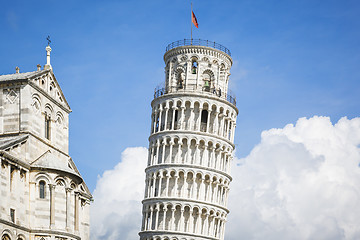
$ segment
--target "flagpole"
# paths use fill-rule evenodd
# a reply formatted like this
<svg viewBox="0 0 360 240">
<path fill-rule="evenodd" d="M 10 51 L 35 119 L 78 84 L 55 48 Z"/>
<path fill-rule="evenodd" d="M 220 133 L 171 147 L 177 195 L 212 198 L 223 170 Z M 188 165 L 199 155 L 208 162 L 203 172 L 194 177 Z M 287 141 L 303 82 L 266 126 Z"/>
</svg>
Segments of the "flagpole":
<svg viewBox="0 0 360 240">
<path fill-rule="evenodd" d="M 192 7 L 192 1 L 191 3 L 191 22 L 190 20 L 191 28 L 191 46 L 192 44 L 192 16 L 193 12 Z"/>
</svg>

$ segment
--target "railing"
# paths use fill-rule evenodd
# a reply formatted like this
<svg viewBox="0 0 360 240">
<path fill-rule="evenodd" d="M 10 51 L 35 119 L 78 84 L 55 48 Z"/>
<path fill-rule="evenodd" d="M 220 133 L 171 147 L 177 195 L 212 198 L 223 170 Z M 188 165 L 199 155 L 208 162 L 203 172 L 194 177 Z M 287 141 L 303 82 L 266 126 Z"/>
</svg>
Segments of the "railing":
<svg viewBox="0 0 360 240">
<path fill-rule="evenodd" d="M 184 93 L 188 92 L 192 92 L 204 94 L 210 94 L 215 95 L 220 98 L 224 99 L 230 103 L 236 106 L 236 97 L 229 91 L 226 93 L 222 92 L 220 88 L 216 89 L 216 88 L 205 87 L 201 87 L 194 84 L 190 84 L 188 85 L 181 86 L 177 86 L 163 87 L 159 86 L 155 88 L 154 95 L 154 99 L 166 94 L 173 93 L 183 92 Z"/>
<path fill-rule="evenodd" d="M 222 51 L 230 56 L 231 56 L 231 54 L 230 50 L 222 45 L 215 42 L 210 41 L 206 40 L 196 39 L 182 39 L 184 40 L 179 40 L 175 42 L 173 42 L 166 47 L 166 52 L 174 48 L 181 46 L 204 46 L 213 48 Z"/>
</svg>

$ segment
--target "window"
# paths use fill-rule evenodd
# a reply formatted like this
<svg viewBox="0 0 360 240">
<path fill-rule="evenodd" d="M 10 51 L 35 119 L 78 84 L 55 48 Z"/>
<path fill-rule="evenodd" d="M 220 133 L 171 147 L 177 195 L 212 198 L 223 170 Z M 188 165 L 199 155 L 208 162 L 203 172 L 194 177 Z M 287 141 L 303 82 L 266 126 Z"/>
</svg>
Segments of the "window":
<svg viewBox="0 0 360 240">
<path fill-rule="evenodd" d="M 200 131 L 205 132 L 208 130 L 206 129 L 207 127 L 208 115 L 208 111 L 206 110 L 202 110 L 201 115 L 201 122 Z"/>
<path fill-rule="evenodd" d="M 10 209 L 10 214 L 11 222 L 15 223 L 15 209 Z"/>
<path fill-rule="evenodd" d="M 11 240 L 11 239 L 8 234 L 4 234 L 1 239 L 2 240 Z"/>
<path fill-rule="evenodd" d="M 39 196 L 41 199 L 45 199 L 45 181 L 40 181 L 39 184 Z"/>
<path fill-rule="evenodd" d="M 13 183 L 14 185 L 13 181 L 15 168 L 12 166 L 10 168 L 10 191 L 12 191 L 13 187 Z"/>
<path fill-rule="evenodd" d="M 194 58 L 192 61 L 192 67 L 191 68 L 192 74 L 196 74 L 197 72 L 198 64 L 196 60 Z"/>
<path fill-rule="evenodd" d="M 45 138 L 49 140 L 50 140 L 50 125 L 51 121 L 50 117 L 46 115 L 45 118 Z"/>
<path fill-rule="evenodd" d="M 211 80 L 211 78 L 209 74 L 208 73 L 204 73 L 203 76 L 204 86 L 204 90 L 208 92 L 210 92 Z"/>
</svg>

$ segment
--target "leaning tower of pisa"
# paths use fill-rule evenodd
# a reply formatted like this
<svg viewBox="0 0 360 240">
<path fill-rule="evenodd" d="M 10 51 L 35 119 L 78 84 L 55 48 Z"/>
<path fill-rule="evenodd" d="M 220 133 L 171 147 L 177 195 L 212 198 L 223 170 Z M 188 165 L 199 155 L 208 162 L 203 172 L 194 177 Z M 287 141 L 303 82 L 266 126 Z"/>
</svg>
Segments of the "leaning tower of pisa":
<svg viewBox="0 0 360 240">
<path fill-rule="evenodd" d="M 228 212 L 227 201 L 231 179 L 230 169 L 234 144 L 234 136 L 238 111 L 235 99 L 230 93 L 228 84 L 232 62 L 230 51 L 221 45 L 213 42 L 201 40 L 181 40 L 168 45 L 164 57 L 165 65 L 165 84 L 156 88 L 152 104 L 152 120 L 151 133 L 149 139 L 149 156 L 146 170 L 145 193 L 143 204 L 143 211 L 142 228 L 139 234 L 141 240 L 203 240 L 207 239 L 218 240 L 224 239 L 225 225 Z"/>
</svg>

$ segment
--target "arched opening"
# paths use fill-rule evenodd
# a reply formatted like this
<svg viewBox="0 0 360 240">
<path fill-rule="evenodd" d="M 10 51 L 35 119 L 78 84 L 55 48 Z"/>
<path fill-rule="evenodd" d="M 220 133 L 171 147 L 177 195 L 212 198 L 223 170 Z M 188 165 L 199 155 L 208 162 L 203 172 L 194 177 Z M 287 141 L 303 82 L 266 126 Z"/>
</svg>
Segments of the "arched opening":
<svg viewBox="0 0 360 240">
<path fill-rule="evenodd" d="M 184 84 L 185 76 L 184 72 L 181 70 L 177 75 L 177 87 L 178 89 L 182 89 L 184 88 Z"/>
<path fill-rule="evenodd" d="M 209 74 L 208 73 L 204 73 L 203 76 L 203 82 L 204 80 L 203 86 L 203 90 L 205 91 L 210 92 L 211 84 L 211 78 Z"/>
<path fill-rule="evenodd" d="M 45 138 L 49 140 L 50 140 L 50 127 L 51 121 L 50 116 L 46 115 L 45 118 Z"/>
<path fill-rule="evenodd" d="M 11 240 L 10 236 L 8 234 L 4 234 L 1 239 L 2 240 Z"/>
<path fill-rule="evenodd" d="M 177 124 L 178 126 L 178 110 L 175 110 L 174 117 L 174 130 L 177 130 L 178 129 Z"/>
<path fill-rule="evenodd" d="M 206 110 L 202 110 L 201 117 L 201 122 L 200 131 L 202 132 L 206 132 L 207 128 L 206 130 L 207 127 L 208 117 L 208 111 Z"/>
<path fill-rule="evenodd" d="M 44 182 L 43 180 L 39 182 L 39 198 L 41 199 L 45 199 L 45 183 L 46 185 L 45 180 Z"/>
<path fill-rule="evenodd" d="M 195 58 L 193 58 L 192 61 L 192 67 L 191 68 L 192 74 L 196 74 L 197 73 L 198 65 L 198 64 Z"/>
</svg>

